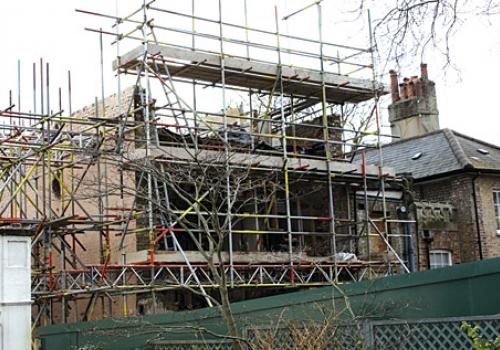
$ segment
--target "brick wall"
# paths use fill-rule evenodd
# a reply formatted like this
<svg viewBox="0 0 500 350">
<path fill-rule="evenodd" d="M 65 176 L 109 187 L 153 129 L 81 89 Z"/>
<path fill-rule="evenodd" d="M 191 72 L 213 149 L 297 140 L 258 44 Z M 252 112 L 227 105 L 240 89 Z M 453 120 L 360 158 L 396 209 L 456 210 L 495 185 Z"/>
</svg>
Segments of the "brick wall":
<svg viewBox="0 0 500 350">
<path fill-rule="evenodd" d="M 416 199 L 430 201 L 450 201 L 456 210 L 457 231 L 434 231 L 434 239 L 430 246 L 431 250 L 436 249 L 449 250 L 452 254 L 452 260 L 454 264 L 480 260 L 476 221 L 476 217 L 473 200 L 473 174 L 461 174 L 429 182 L 415 184 Z M 500 187 L 500 177 L 480 175 L 476 181 L 477 204 L 479 217 L 482 246 L 484 259 L 500 256 L 500 237 L 496 232 L 496 225 L 494 213 L 492 189 Z M 425 269 L 427 265 L 427 260 L 424 242 L 419 232 L 417 243 L 419 269 Z"/>
<path fill-rule="evenodd" d="M 434 201 L 445 201 L 450 202 L 456 210 L 457 231 L 452 232 L 446 231 L 434 231 L 433 241 L 430 245 L 430 250 L 440 249 L 441 250 L 449 250 L 452 254 L 452 260 L 453 264 L 477 260 L 478 258 L 478 248 L 474 237 L 475 229 L 475 225 L 472 198 L 472 178 L 469 176 L 456 176 L 422 184 L 417 184 L 415 187 L 416 195 L 419 200 Z M 427 258 L 425 248 L 425 243 L 421 236 L 421 229 L 419 235 L 417 243 L 419 261 L 418 262 L 420 270 L 427 268 Z"/>
<path fill-rule="evenodd" d="M 99 180 L 104 184 L 104 166 L 101 162 L 101 173 L 99 178 L 96 164 L 91 164 L 87 171 L 87 163 L 92 154 L 95 145 L 90 145 L 83 144 L 84 152 L 75 159 L 76 165 L 73 169 L 67 168 L 60 172 L 59 176 L 64 180 L 58 197 L 55 192 L 53 184 L 47 184 L 47 192 L 51 192 L 51 207 L 55 217 L 72 215 L 73 211 L 70 206 L 62 216 L 62 209 L 71 197 L 63 187 L 64 186 L 69 190 L 76 187 L 81 179 L 81 183 L 74 195 L 78 202 L 75 206 L 74 215 L 85 217 L 91 215 L 94 220 L 98 220 L 98 203 L 101 199 L 97 191 L 97 184 Z M 66 240 L 76 252 L 79 259 L 86 264 L 97 264 L 101 263 L 101 257 L 99 232 L 87 229 L 84 233 L 79 233 L 75 235 L 77 241 L 73 240 L 71 235 L 66 236 Z M 102 110 L 102 101 L 97 101 L 97 110 L 95 103 L 85 107 L 73 113 L 73 117 L 83 119 L 96 117 L 116 118 L 119 114 L 118 94 L 113 94 L 104 100 L 105 110 L 103 115 Z M 124 315 L 124 298 L 118 297 L 111 301 L 105 297 L 96 302 L 90 319 L 99 319 Z M 120 193 L 120 184 L 117 163 L 107 159 L 108 204 L 109 208 L 117 208 L 121 206 Z M 77 303 L 68 303 L 68 322 L 77 322 L 82 320 L 90 299 L 86 296 L 78 297 Z M 121 253 L 119 247 L 121 236 L 115 231 L 110 231 L 110 264 L 121 263 Z M 122 112 L 125 113 L 129 104 L 133 101 L 135 89 L 131 87 L 122 91 L 121 96 Z M 55 323 L 62 322 L 62 308 L 60 302 L 54 302 L 52 306 L 52 315 Z M 116 136 L 108 133 L 105 143 L 100 149 L 101 151 L 114 149 Z M 135 315 L 135 295 L 127 295 L 127 315 Z M 136 247 L 134 235 L 127 235 L 125 242 L 125 248 L 126 252 L 135 251 Z M 125 187 L 135 188 L 135 174 L 125 173 L 124 178 Z M 91 134 L 96 133 L 96 129 L 87 129 L 80 136 L 74 138 L 84 143 L 87 136 L 89 141 Z M 61 262 L 57 251 L 53 250 L 53 265 L 56 270 L 60 269 Z M 130 207 L 133 201 L 133 197 L 125 195 L 124 202 L 124 208 Z M 89 125 L 73 127 L 73 131 L 78 132 L 91 125 L 89 121 Z M 122 215 L 128 212 L 109 210 L 110 215 Z M 41 180 L 37 191 L 42 192 Z M 133 229 L 135 224 L 133 222 L 129 225 L 129 229 Z M 29 216 L 34 216 L 34 209 L 30 211 Z M 72 256 L 67 252 L 68 259 L 72 260 Z M 71 269 L 68 263 L 65 269 Z"/>
<path fill-rule="evenodd" d="M 93 103 L 82 108 L 78 110 L 73 113 L 73 117 L 79 118 L 98 117 L 102 118 L 103 117 L 111 119 L 116 118 L 119 114 L 119 99 L 116 93 L 105 98 L 104 103 L 104 114 L 102 111 L 102 100 L 97 100 L 97 109 L 96 107 L 96 103 Z M 136 89 L 133 85 L 123 90 L 120 95 L 121 101 L 121 112 L 126 113 L 130 105 L 133 101 L 134 97 L 134 93 Z"/>
<path fill-rule="evenodd" d="M 478 205 L 478 210 L 480 219 L 481 229 L 480 228 L 483 253 L 483 257 L 486 259 L 500 256 L 500 236 L 497 232 L 497 225 L 496 223 L 493 196 L 493 189 L 500 190 L 500 176 L 486 175 L 480 175 L 476 181 L 476 189 Z"/>
</svg>

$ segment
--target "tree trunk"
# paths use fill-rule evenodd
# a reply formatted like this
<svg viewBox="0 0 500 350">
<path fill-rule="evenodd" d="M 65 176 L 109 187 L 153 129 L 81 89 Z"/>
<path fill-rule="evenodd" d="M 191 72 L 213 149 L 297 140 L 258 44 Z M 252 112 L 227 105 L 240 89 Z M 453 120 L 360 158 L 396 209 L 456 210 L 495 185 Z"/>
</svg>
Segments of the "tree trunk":
<svg viewBox="0 0 500 350">
<path fill-rule="evenodd" d="M 229 335 L 233 338 L 239 338 L 239 333 L 237 329 L 235 320 L 233 316 L 229 299 L 229 294 L 227 286 L 225 283 L 222 283 L 219 288 L 219 292 L 221 300 L 221 312 L 227 326 Z M 237 350 L 242 350 L 241 342 L 236 339 L 234 342 L 234 348 Z"/>
</svg>

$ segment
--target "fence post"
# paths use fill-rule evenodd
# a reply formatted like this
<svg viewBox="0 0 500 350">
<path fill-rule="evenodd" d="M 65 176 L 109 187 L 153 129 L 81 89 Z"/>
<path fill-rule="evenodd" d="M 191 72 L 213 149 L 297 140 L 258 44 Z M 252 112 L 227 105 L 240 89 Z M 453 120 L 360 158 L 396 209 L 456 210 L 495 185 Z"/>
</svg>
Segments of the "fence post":
<svg viewBox="0 0 500 350">
<path fill-rule="evenodd" d="M 362 350 L 375 350 L 374 338 L 373 333 L 373 322 L 372 322 L 368 320 L 364 320 L 362 326 L 362 332 L 361 336 L 363 344 Z"/>
</svg>

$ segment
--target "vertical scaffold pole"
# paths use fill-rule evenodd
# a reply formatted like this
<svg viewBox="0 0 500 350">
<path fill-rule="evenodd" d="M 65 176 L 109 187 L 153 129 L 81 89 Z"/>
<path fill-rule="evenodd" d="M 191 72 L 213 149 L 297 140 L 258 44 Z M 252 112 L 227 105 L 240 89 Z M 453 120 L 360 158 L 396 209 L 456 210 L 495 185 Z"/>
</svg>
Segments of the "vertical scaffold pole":
<svg viewBox="0 0 500 350">
<path fill-rule="evenodd" d="M 150 155 L 151 141 L 151 125 L 149 103 L 151 99 L 150 84 L 149 78 L 151 77 L 148 68 L 146 70 L 148 54 L 148 50 L 147 17 L 147 7 L 146 0 L 143 0 L 143 22 L 142 26 L 143 42 L 143 73 L 139 72 L 139 75 L 143 74 L 145 79 L 145 89 L 144 93 L 143 106 L 146 140 L 145 155 L 146 153 L 145 162 L 147 162 Z M 153 194 L 151 169 L 147 173 L 147 194 L 148 216 L 148 230 L 150 243 L 154 241 L 153 235 L 154 233 L 153 200 L 152 196 Z"/>
<path fill-rule="evenodd" d="M 149 251 L 150 276 L 151 284 L 154 284 L 155 274 L 155 243 L 156 233 L 154 224 L 153 185 L 152 167 L 155 165 L 152 159 L 149 161 L 151 145 L 151 128 L 152 122 L 150 106 L 152 100 L 151 96 L 150 75 L 149 69 L 147 69 L 148 60 L 149 44 L 147 29 L 148 27 L 148 14 L 147 12 L 148 6 L 145 0 L 143 2 L 143 21 L 142 25 L 143 43 L 143 62 L 142 67 L 145 80 L 145 86 L 144 97 L 142 102 L 144 110 L 144 118 L 146 135 L 145 158 L 145 167 L 147 167 L 150 161 L 149 168 L 147 172 L 147 193 L 148 215 L 148 223 Z M 153 309 L 156 310 L 156 301 L 154 289 L 152 289 Z M 139 77 L 141 73 L 139 72 Z"/>
<path fill-rule="evenodd" d="M 336 245 L 336 236 L 335 217 L 334 202 L 333 185 L 330 161 L 332 157 L 330 147 L 329 138 L 329 126 L 327 112 L 326 87 L 325 83 L 324 54 L 322 19 L 322 7 L 319 1 L 317 4 L 318 28 L 319 39 L 320 55 L 321 90 L 322 92 L 322 117 L 323 139 L 325 153 L 326 163 L 328 194 L 329 229 L 331 237 L 331 253 L 334 265 L 334 274 L 333 279 L 336 283 L 338 280 L 337 254 Z"/>
<path fill-rule="evenodd" d="M 21 112 L 21 61 L 19 58 L 17 61 L 17 109 L 20 116 Z M 25 212 L 24 205 L 25 198 L 23 198 L 25 195 L 25 191 L 20 191 L 18 204 L 19 208 L 19 217 L 23 217 L 23 213 Z M 17 123 L 19 130 L 20 136 L 22 136 L 23 128 L 23 120 L 20 118 L 18 118 Z M 23 164 L 20 168 L 18 183 L 20 182 L 25 171 L 25 167 Z M 17 156 L 21 156 L 20 152 Z"/>
<path fill-rule="evenodd" d="M 385 175 L 383 172 L 384 161 L 383 163 L 383 153 L 381 139 L 381 124 L 378 104 L 379 102 L 379 96 L 377 84 L 377 73 L 375 65 L 375 47 L 372 24 L 371 13 L 368 9 L 368 22 L 369 34 L 372 74 L 372 85 L 374 96 L 374 101 L 375 105 L 374 107 L 376 119 L 377 137 L 377 145 L 379 161 L 378 162 L 378 173 L 380 184 L 380 188 L 382 199 L 383 218 L 384 232 L 382 232 L 388 243 L 389 241 L 388 230 L 386 194 L 385 185 Z M 392 265 L 390 259 L 387 259 L 387 266 L 389 273 Z M 389 247 L 387 247 L 387 252 L 389 252 Z"/>
<path fill-rule="evenodd" d="M 34 61 L 33 66 L 33 112 L 35 115 L 38 113 L 37 104 L 37 85 L 36 74 L 37 76 L 36 68 L 36 64 Z M 36 208 L 39 208 L 39 176 L 36 176 L 34 182 L 35 180 L 35 204 Z M 35 218 L 38 219 L 40 218 L 40 214 L 39 216 L 40 211 L 38 210 L 39 209 L 35 210 Z M 29 126 L 31 127 L 33 123 L 33 119 L 29 118 Z M 38 255 L 36 258 L 39 259 Z"/>
<path fill-rule="evenodd" d="M 45 112 L 44 103 L 44 68 L 43 59 L 40 57 L 40 104 L 41 108 L 40 115 L 42 116 L 42 120 L 40 124 L 41 137 L 40 141 L 43 145 L 47 134 L 45 128 L 45 120 L 44 116 Z M 40 158 L 42 162 L 42 173 L 41 175 L 42 179 L 41 183 L 42 201 L 42 220 L 46 220 L 47 214 L 47 192 L 46 190 L 47 186 L 46 173 L 45 150 L 40 153 Z M 49 254 L 48 249 L 48 237 L 47 228 L 42 227 L 42 244 L 41 244 L 43 251 L 42 256 L 43 260 L 41 264 L 43 273 L 48 274 L 48 258 Z M 49 318 L 49 301 L 45 301 L 44 313 L 41 321 L 43 325 L 47 325 Z"/>
<path fill-rule="evenodd" d="M 220 49 L 221 71 L 221 77 L 223 118 L 224 140 L 225 163 L 226 179 L 226 193 L 227 211 L 226 215 L 228 231 L 230 274 L 230 282 L 231 288 L 234 284 L 234 273 L 233 268 L 234 264 L 233 249 L 232 220 L 231 182 L 231 172 L 229 160 L 230 154 L 230 145 L 228 139 L 228 120 L 226 104 L 226 93 L 225 70 L 225 63 L 223 25 L 222 0 L 218 0 L 219 8 L 219 31 Z"/>
<path fill-rule="evenodd" d="M 124 171 L 122 166 L 118 166 L 119 175 L 120 191 L 119 206 L 122 211 L 120 230 L 122 236 L 121 241 L 125 239 L 126 232 L 125 210 L 125 200 L 124 177 Z M 121 45 L 120 34 L 120 28 L 121 20 L 120 22 L 119 0 L 115 0 L 115 14 L 117 18 L 115 26 L 117 38 L 116 45 L 116 59 L 119 68 L 121 63 L 121 53 L 120 49 Z M 117 89 L 118 111 L 119 119 L 125 119 L 128 117 L 123 115 L 122 95 L 121 88 L 121 74 L 119 69 L 117 71 Z M 124 286 L 126 283 L 126 253 L 124 244 L 120 244 L 120 261 L 122 265 L 122 277 L 121 282 Z M 128 304 L 127 295 L 125 291 L 122 295 L 123 309 L 123 317 L 128 317 Z M 119 155 L 121 164 L 125 161 L 122 150 L 117 150 Z M 129 103 L 133 103 L 134 97 L 132 97 L 132 101 Z M 131 212 L 134 208 L 130 208 Z"/>
<path fill-rule="evenodd" d="M 276 49 L 277 51 L 278 66 L 277 66 L 279 74 L 276 75 L 279 80 L 280 94 L 280 101 L 281 137 L 282 140 L 283 158 L 284 186 L 285 190 L 285 201 L 286 219 L 287 229 L 288 247 L 290 271 L 290 276 L 291 284 L 294 284 L 295 277 L 293 255 L 293 241 L 291 217 L 290 196 L 290 190 L 288 166 L 288 153 L 287 149 L 286 126 L 284 107 L 283 79 L 282 62 L 280 42 L 280 32 L 277 6 L 274 7 L 275 15 L 275 25 L 277 45 Z"/>
<path fill-rule="evenodd" d="M 191 41 L 192 50 L 194 51 L 196 47 L 196 33 L 195 4 L 195 0 L 192 0 L 191 6 L 192 22 L 192 43 Z M 197 109 L 197 88 L 196 79 L 193 79 L 191 83 L 192 83 L 193 105 L 193 110 L 196 111 Z M 197 140 L 199 132 L 199 128 L 201 124 L 198 118 L 197 113 L 193 113 L 195 139 Z"/>
<path fill-rule="evenodd" d="M 252 149 L 256 148 L 255 147 L 255 140 L 254 117 L 253 113 L 252 94 L 252 89 L 250 88 L 248 89 L 249 107 L 249 119 L 247 119 L 249 124 L 248 128 L 250 132 L 251 144 Z M 249 40 L 248 11 L 247 0 L 244 0 L 244 18 L 246 50 L 246 56 L 247 60 L 250 60 L 250 53 Z M 256 226 L 258 231 L 258 219 L 256 219 Z M 260 241 L 260 238 L 257 239 Z"/>
<path fill-rule="evenodd" d="M 68 113 L 71 118 L 73 116 L 72 103 L 72 88 L 71 71 L 68 70 L 67 75 L 67 85 L 68 109 Z M 70 172 L 71 182 L 71 198 L 69 199 L 71 202 L 71 214 L 74 218 L 75 214 L 75 200 L 73 197 L 75 194 L 75 167 L 71 166 Z M 75 233 L 73 232 L 71 236 L 72 238 L 73 260 L 73 264 L 76 265 L 76 253 L 77 249 L 76 244 Z M 73 300 L 73 308 L 74 320 L 76 323 L 78 316 L 78 304 L 77 300 Z M 70 132 L 73 133 L 73 120 L 71 119 L 69 124 Z M 72 164 L 75 160 L 74 152 L 71 152 L 70 160 Z M 72 226 L 73 230 L 77 227 L 74 223 Z"/>
<path fill-rule="evenodd" d="M 53 218 L 52 203 L 52 195 L 51 186 L 52 182 L 51 155 L 51 151 L 49 148 L 46 153 L 46 158 L 42 161 L 47 164 L 47 186 L 42 190 L 47 191 L 48 195 L 47 194 L 48 202 L 47 201 L 48 208 L 48 212 L 49 220 Z M 51 140 L 52 136 L 51 127 L 51 120 L 50 118 L 52 113 L 50 107 L 50 67 L 48 62 L 46 62 L 46 99 L 47 133 L 45 141 L 43 140 L 44 143 Z M 48 271 L 49 275 L 52 275 L 52 229 L 50 226 L 47 231 L 47 243 L 46 241 L 48 252 Z M 49 320 L 51 324 L 53 322 L 52 313 L 52 307 L 53 303 L 51 298 L 49 301 L 48 313 L 49 311 Z M 50 289 L 54 288 L 51 284 Z"/>
</svg>

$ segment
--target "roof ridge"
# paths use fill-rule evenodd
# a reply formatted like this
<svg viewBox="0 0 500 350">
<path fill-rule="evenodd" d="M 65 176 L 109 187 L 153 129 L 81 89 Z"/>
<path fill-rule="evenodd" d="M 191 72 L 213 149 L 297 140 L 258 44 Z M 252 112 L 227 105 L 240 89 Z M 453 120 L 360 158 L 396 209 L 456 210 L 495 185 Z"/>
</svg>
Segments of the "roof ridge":
<svg viewBox="0 0 500 350">
<path fill-rule="evenodd" d="M 478 139 L 473 137 L 454 130 L 451 130 L 453 134 L 464 138 L 474 142 L 480 143 L 493 148 L 500 150 L 500 146 L 483 140 Z"/>
<path fill-rule="evenodd" d="M 473 168 L 473 166 L 469 159 L 465 153 L 462 147 L 456 138 L 456 137 L 453 131 L 447 128 L 443 128 L 442 131 L 450 146 L 454 155 L 462 168 Z"/>
</svg>

